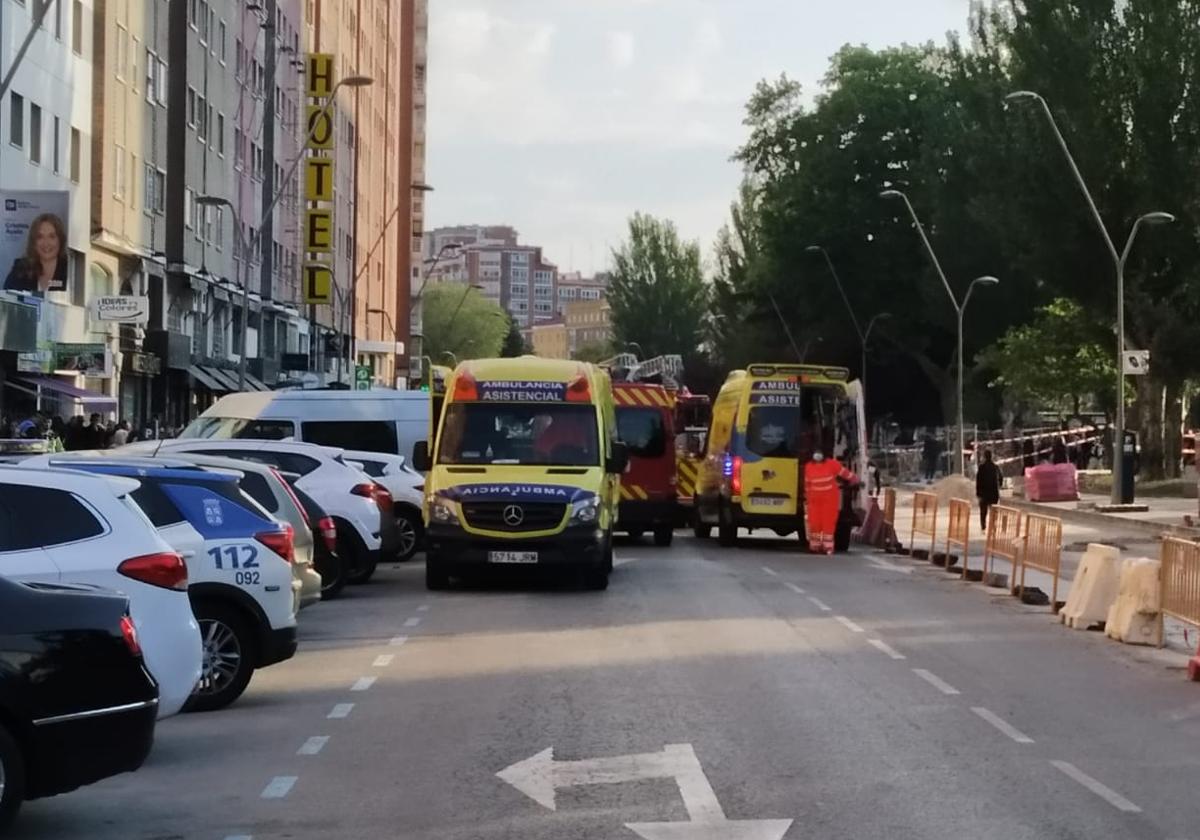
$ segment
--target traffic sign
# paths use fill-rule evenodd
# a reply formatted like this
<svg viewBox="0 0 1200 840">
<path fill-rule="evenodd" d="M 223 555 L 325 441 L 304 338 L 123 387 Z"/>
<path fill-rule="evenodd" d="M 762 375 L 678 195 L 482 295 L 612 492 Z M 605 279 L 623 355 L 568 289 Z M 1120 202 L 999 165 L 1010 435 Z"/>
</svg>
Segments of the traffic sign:
<svg viewBox="0 0 1200 840">
<path fill-rule="evenodd" d="M 1123 372 L 1127 375 L 1146 375 L 1149 371 L 1150 354 L 1148 350 L 1126 350 L 1123 354 Z"/>
<path fill-rule="evenodd" d="M 354 384 L 355 390 L 370 390 L 372 383 L 372 370 L 370 366 L 364 365 L 357 365 L 355 368 L 355 382 Z"/>
</svg>

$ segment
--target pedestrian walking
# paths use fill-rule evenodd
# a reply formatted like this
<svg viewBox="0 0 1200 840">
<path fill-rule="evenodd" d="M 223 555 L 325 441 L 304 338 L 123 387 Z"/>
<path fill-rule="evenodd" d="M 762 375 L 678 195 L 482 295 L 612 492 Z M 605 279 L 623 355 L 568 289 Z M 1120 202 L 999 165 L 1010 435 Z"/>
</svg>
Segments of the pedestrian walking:
<svg viewBox="0 0 1200 840">
<path fill-rule="evenodd" d="M 128 420 L 122 419 L 114 431 L 112 437 L 112 447 L 115 448 L 123 446 L 128 442 L 128 438 L 130 431 L 130 425 Z"/>
<path fill-rule="evenodd" d="M 835 535 L 842 493 L 837 481 L 858 482 L 858 477 L 835 459 L 826 459 L 822 451 L 817 450 L 804 468 L 805 502 L 809 546 L 811 552 L 833 555 L 835 546 Z"/>
<path fill-rule="evenodd" d="M 981 528 L 986 532 L 988 523 L 989 509 L 1000 501 L 1000 491 L 1003 479 L 1000 468 L 993 460 L 993 454 L 991 450 L 985 450 L 983 454 L 983 463 L 979 466 L 976 476 L 976 495 L 979 503 Z"/>
<path fill-rule="evenodd" d="M 932 482 L 936 474 L 939 455 L 939 447 L 937 442 L 932 435 L 927 433 L 924 438 L 922 453 L 925 479 L 928 482 Z"/>
</svg>

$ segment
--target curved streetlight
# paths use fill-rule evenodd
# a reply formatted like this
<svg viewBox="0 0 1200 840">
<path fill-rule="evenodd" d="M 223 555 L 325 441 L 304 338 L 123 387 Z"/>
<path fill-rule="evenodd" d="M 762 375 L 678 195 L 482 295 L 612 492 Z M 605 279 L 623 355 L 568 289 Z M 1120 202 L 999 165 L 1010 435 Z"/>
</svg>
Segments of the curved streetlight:
<svg viewBox="0 0 1200 840">
<path fill-rule="evenodd" d="M 862 335 L 862 356 L 861 360 L 862 370 L 862 375 L 861 379 L 863 391 L 864 411 L 865 417 L 866 384 L 867 368 L 868 343 L 872 332 L 875 326 L 878 321 L 892 318 L 892 314 L 888 312 L 880 312 L 872 317 L 868 322 L 867 326 Z"/>
<path fill-rule="evenodd" d="M 1045 98 L 1035 91 L 1021 90 L 1008 94 L 1004 99 L 1009 102 L 1033 101 L 1038 103 L 1051 128 L 1100 232 L 1115 266 L 1117 283 L 1117 356 L 1116 419 L 1113 438 L 1113 482 L 1111 502 L 1117 504 L 1133 502 L 1133 494 L 1127 499 L 1123 495 L 1124 476 L 1123 454 L 1126 419 L 1124 393 L 1125 376 L 1124 369 L 1125 336 L 1124 319 L 1124 274 L 1127 261 L 1140 228 L 1144 224 L 1161 224 L 1175 222 L 1175 217 L 1169 213 L 1158 211 L 1143 214 L 1135 222 L 1122 252 L 1118 252 L 1085 181 L 1072 155 L 1069 147 Z"/>
</svg>

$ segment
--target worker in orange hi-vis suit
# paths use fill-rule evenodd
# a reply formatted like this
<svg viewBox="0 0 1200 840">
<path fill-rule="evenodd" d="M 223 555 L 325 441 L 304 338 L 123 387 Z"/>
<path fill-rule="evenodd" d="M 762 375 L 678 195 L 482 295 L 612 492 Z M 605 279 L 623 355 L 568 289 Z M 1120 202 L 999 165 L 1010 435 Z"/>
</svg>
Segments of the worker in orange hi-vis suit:
<svg viewBox="0 0 1200 840">
<path fill-rule="evenodd" d="M 835 543 L 834 536 L 838 518 L 841 494 L 838 479 L 854 483 L 858 482 L 858 477 L 835 459 L 825 459 L 824 454 L 818 450 L 804 467 L 805 493 L 805 504 L 807 516 L 807 529 L 810 551 L 816 553 L 833 554 Z"/>
</svg>

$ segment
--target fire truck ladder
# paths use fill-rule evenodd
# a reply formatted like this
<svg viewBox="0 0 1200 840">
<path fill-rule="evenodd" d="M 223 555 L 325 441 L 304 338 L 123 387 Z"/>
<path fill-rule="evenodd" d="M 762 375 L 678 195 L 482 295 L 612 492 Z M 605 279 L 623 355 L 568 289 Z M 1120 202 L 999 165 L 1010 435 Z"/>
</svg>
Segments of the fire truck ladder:
<svg viewBox="0 0 1200 840">
<path fill-rule="evenodd" d="M 677 387 L 682 379 L 684 368 L 682 357 L 676 354 L 670 354 L 652 358 L 640 363 L 636 362 L 630 371 L 628 377 L 629 381 L 643 380 L 657 375 L 661 377 L 663 385 L 669 387 Z"/>
</svg>

